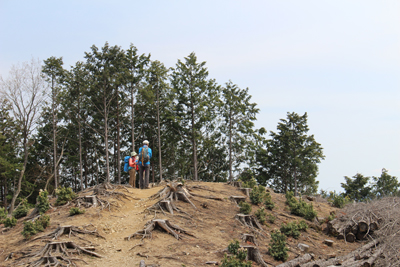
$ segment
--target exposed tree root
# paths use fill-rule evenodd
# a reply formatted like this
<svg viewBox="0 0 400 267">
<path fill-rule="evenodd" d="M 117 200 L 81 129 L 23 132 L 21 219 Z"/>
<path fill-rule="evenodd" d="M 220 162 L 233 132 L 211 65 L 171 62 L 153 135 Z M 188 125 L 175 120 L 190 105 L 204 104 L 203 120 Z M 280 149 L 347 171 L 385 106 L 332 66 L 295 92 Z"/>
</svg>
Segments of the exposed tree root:
<svg viewBox="0 0 400 267">
<path fill-rule="evenodd" d="M 265 238 L 266 236 L 263 234 L 264 230 L 263 230 L 261 225 L 258 221 L 257 218 L 251 215 L 239 214 L 238 213 L 235 217 L 236 221 L 237 220 L 243 225 L 250 228 L 253 232 L 257 233 L 261 236 Z"/>
<path fill-rule="evenodd" d="M 87 234 L 95 236 L 101 238 L 106 239 L 98 233 L 96 228 L 93 230 L 87 230 L 85 226 L 84 225 L 84 229 L 74 226 L 69 225 L 67 226 L 60 226 L 55 230 L 49 234 L 35 238 L 32 241 L 39 239 L 46 239 L 55 240 L 59 238 L 60 236 L 64 235 L 68 235 L 68 239 L 72 235 L 82 239 L 81 237 L 77 236 L 77 234 Z"/>
<path fill-rule="evenodd" d="M 102 258 L 102 256 L 92 251 L 87 248 L 81 247 L 71 241 L 65 242 L 50 242 L 45 245 L 42 249 L 36 252 L 24 255 L 19 260 L 26 258 L 39 258 L 27 263 L 29 267 L 30 266 L 39 266 L 43 264 L 46 266 L 69 266 L 71 265 L 76 266 L 75 261 L 80 260 L 86 262 L 83 260 L 74 258 L 70 258 L 72 254 L 85 254 L 96 257 Z M 66 265 L 63 264 L 66 263 Z"/>
<path fill-rule="evenodd" d="M 141 237 L 142 239 L 146 238 L 146 237 L 151 239 L 152 237 L 152 231 L 155 229 L 161 229 L 168 233 L 172 235 L 177 239 L 182 239 L 183 236 L 179 233 L 182 233 L 195 237 L 194 235 L 176 225 L 173 224 L 167 220 L 156 219 L 150 221 L 146 223 L 144 229 L 136 232 L 133 234 L 125 238 L 125 240 L 129 240 L 134 237 Z"/>
</svg>

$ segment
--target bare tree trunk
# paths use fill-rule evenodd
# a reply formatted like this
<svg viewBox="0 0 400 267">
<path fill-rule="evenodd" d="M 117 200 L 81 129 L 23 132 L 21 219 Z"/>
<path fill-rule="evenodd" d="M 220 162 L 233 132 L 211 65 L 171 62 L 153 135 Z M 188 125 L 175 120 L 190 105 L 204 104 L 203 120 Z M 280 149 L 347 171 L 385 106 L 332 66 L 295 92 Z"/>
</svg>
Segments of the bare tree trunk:
<svg viewBox="0 0 400 267">
<path fill-rule="evenodd" d="M 132 85 L 131 90 L 131 120 L 132 138 L 132 152 L 135 151 L 135 143 L 134 126 L 135 121 L 134 117 L 135 113 L 134 104 L 134 88 Z"/>
<path fill-rule="evenodd" d="M 82 157 L 82 146 L 81 121 L 81 116 L 79 115 L 78 118 L 78 131 L 79 149 L 79 159 L 80 165 L 79 169 L 80 175 L 80 189 L 83 190 L 84 190 L 83 185 L 83 174 Z M 80 93 L 79 91 L 78 102 L 78 110 L 79 114 L 80 114 L 81 110 L 80 109 Z"/>
<path fill-rule="evenodd" d="M 230 111 L 230 115 L 229 120 L 230 120 L 229 124 L 229 180 L 232 181 L 233 181 L 232 170 L 232 111 Z"/>
<path fill-rule="evenodd" d="M 107 109 L 106 96 L 104 96 L 104 120 L 105 120 L 104 124 L 105 130 L 104 128 L 105 133 L 105 137 L 104 135 L 105 140 L 106 166 L 106 182 L 109 183 L 110 183 L 110 171 L 109 158 L 108 139 L 108 114 Z"/>
<path fill-rule="evenodd" d="M 159 165 L 159 169 L 160 183 L 163 179 L 162 175 L 163 175 L 162 165 L 162 161 L 161 157 L 162 153 L 161 148 L 161 144 L 160 127 L 160 123 L 159 106 L 159 90 L 157 90 L 157 116 L 158 134 L 158 143 Z M 153 178 L 153 182 L 154 184 L 154 180 Z"/>
<path fill-rule="evenodd" d="M 118 184 L 121 184 L 121 163 L 120 146 L 120 128 L 119 111 L 119 105 L 118 96 L 117 99 L 117 162 L 118 180 Z"/>
<path fill-rule="evenodd" d="M 194 175 L 193 179 L 196 181 L 198 180 L 197 165 L 197 150 L 195 133 L 194 111 L 194 107 L 192 102 L 191 105 L 191 119 L 192 126 L 191 124 L 192 130 L 192 138 L 193 156 L 193 167 L 194 171 L 193 175 Z"/>
<path fill-rule="evenodd" d="M 13 195 L 11 202 L 10 211 L 9 209 L 9 214 L 12 214 L 14 210 L 16 200 L 21 190 L 22 179 L 24 175 L 26 168 L 28 157 L 28 141 L 27 134 L 26 132 L 22 135 L 24 135 L 23 141 L 24 151 L 24 157 L 23 166 L 19 176 L 17 189 L 15 193 Z"/>
<path fill-rule="evenodd" d="M 55 188 L 57 189 L 59 184 L 57 172 L 57 138 L 56 140 L 57 132 L 57 121 L 56 123 L 57 116 L 55 111 L 56 107 L 56 93 L 54 83 L 54 77 L 52 77 L 52 106 L 53 134 L 53 162 L 54 170 Z"/>
</svg>

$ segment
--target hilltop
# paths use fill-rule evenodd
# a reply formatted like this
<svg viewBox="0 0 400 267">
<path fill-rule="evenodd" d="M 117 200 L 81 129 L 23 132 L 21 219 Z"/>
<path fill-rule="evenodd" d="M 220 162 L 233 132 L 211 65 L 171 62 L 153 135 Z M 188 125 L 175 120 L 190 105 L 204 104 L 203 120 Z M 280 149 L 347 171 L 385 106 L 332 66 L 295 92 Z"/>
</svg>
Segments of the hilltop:
<svg viewBox="0 0 400 267">
<path fill-rule="evenodd" d="M 230 242 L 235 239 L 240 241 L 242 245 L 250 245 L 241 239 L 243 234 L 254 234 L 262 257 L 268 265 L 278 265 L 283 262 L 276 261 L 267 253 L 271 232 L 280 228 L 280 224 L 303 219 L 291 214 L 284 195 L 269 191 L 276 208 L 268 212 L 277 218 L 273 223 L 268 222 L 257 232 L 241 224 L 235 217 L 239 212 L 238 205 L 230 200 L 230 196 L 246 196 L 240 189 L 225 183 L 185 182 L 185 187 L 192 193 L 191 202 L 178 201 L 176 205 L 179 212 L 175 210 L 173 215 L 164 210 L 148 209 L 160 200 L 154 197 L 166 184 L 156 186 L 150 189 L 142 190 L 122 186 L 109 192 L 120 192 L 122 194 L 110 196 L 109 200 L 112 205 L 101 208 L 101 206 L 86 208 L 84 215 L 68 216 L 72 204 L 52 208 L 45 213 L 51 217 L 50 225 L 45 231 L 34 236 L 29 242 L 21 235 L 24 218 L 19 219 L 16 226 L 0 235 L 0 266 L 13 266 L 33 261 L 34 257 L 26 257 L 27 254 L 38 251 L 46 244 L 43 239 L 34 239 L 40 236 L 49 234 L 61 226 L 73 226 L 97 233 L 93 235 L 89 234 L 63 235 L 54 241 L 72 241 L 77 245 L 101 256 L 101 258 L 81 254 L 70 257 L 82 259 L 90 266 L 138 266 L 142 259 L 149 265 L 172 266 L 212 266 L 216 262 L 220 264 Z M 310 246 L 307 253 L 312 253 L 315 259 L 334 257 L 345 255 L 359 247 L 359 243 L 351 243 L 336 239 L 325 234 L 326 218 L 333 213 L 339 214 L 341 211 L 323 200 L 318 201 L 314 199 L 312 203 L 318 214 L 319 221 L 307 222 L 309 227 L 298 239 L 287 238 L 289 261 L 306 253 L 297 247 L 299 243 Z M 145 224 L 154 219 L 166 220 L 182 230 L 178 239 L 164 231 L 154 229 L 150 238 L 131 237 L 128 241 L 126 238 L 145 228 Z M 80 197 L 91 194 L 90 188 L 79 194 Z M 334 241 L 333 246 L 328 246 L 324 242 L 327 238 Z M 78 260 L 74 262 L 80 266 L 85 266 L 84 262 Z M 252 205 L 252 215 L 259 207 Z M 261 266 L 253 262 L 253 266 Z"/>
</svg>

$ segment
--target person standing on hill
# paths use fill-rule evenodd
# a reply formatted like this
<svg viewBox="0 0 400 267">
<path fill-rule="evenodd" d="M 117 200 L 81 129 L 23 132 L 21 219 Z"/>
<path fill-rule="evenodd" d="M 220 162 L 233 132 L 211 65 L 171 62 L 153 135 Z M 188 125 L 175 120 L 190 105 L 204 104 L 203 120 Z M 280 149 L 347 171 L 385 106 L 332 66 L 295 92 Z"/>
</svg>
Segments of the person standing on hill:
<svg viewBox="0 0 400 267">
<path fill-rule="evenodd" d="M 131 156 L 129 159 L 129 173 L 130 179 L 129 178 L 129 183 L 134 189 L 136 186 L 136 173 L 138 160 L 137 153 L 132 151 Z"/>
<path fill-rule="evenodd" d="M 139 169 L 139 185 L 140 189 L 145 189 L 149 188 L 149 182 L 150 164 L 150 160 L 152 156 L 152 152 L 151 148 L 148 147 L 149 143 L 150 142 L 146 140 L 142 142 L 144 146 L 139 148 L 139 157 L 138 161 Z M 143 176 L 143 172 L 145 172 L 145 176 Z"/>
</svg>

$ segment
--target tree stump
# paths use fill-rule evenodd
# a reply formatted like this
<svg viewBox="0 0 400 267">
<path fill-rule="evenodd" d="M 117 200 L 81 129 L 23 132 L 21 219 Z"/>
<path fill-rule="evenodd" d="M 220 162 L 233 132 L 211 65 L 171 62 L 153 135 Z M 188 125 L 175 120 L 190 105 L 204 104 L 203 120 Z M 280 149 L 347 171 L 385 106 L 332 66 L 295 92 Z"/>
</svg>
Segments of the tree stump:
<svg viewBox="0 0 400 267">
<path fill-rule="evenodd" d="M 236 219 L 240 222 L 245 226 L 249 227 L 253 229 L 257 229 L 263 231 L 261 224 L 258 221 L 255 216 L 250 215 L 242 214 L 238 214 L 235 216 L 235 220 Z"/>
<path fill-rule="evenodd" d="M 245 201 L 246 197 L 244 196 L 230 196 L 230 200 L 236 204 L 239 205 L 241 201 L 242 202 Z"/>
<path fill-rule="evenodd" d="M 243 246 L 244 249 L 247 249 L 247 260 L 250 260 L 255 262 L 261 266 L 266 267 L 268 267 L 267 263 L 264 261 L 257 247 L 253 246 Z"/>
<path fill-rule="evenodd" d="M 249 234 L 242 234 L 241 239 L 242 237 L 243 242 L 247 243 L 248 242 L 249 242 L 257 246 L 258 246 L 258 244 L 254 236 L 255 235 Z"/>
<path fill-rule="evenodd" d="M 239 188 L 239 190 L 240 190 L 248 197 L 250 197 L 250 193 L 252 190 L 252 188 Z"/>
</svg>

